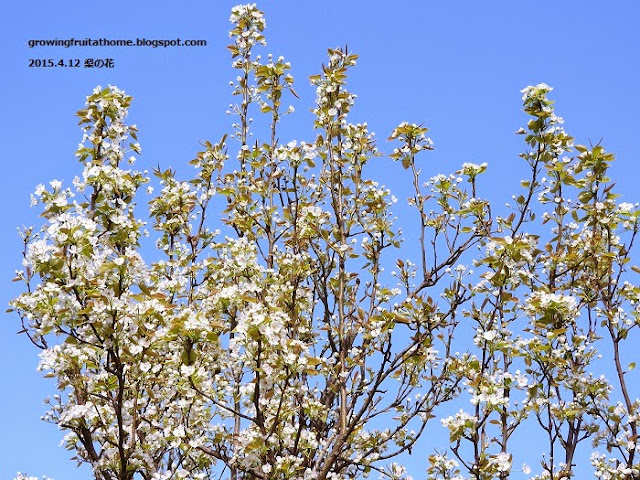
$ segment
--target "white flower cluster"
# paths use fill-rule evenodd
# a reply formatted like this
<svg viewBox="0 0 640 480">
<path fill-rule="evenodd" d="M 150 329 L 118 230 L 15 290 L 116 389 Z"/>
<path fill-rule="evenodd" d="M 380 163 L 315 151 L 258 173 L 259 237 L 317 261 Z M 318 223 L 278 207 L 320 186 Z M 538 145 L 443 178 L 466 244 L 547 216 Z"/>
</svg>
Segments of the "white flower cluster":
<svg viewBox="0 0 640 480">
<path fill-rule="evenodd" d="M 606 480 L 626 480 L 632 478 L 636 478 L 640 473 L 640 469 L 633 467 L 631 469 L 617 459 L 608 459 L 606 455 L 593 452 L 590 458 L 591 463 L 595 470 L 594 475 L 597 479 Z"/>
<path fill-rule="evenodd" d="M 19 472 L 18 471 L 16 477 L 12 480 L 54 480 L 52 479 L 44 476 L 40 479 L 38 477 L 32 476 Z"/>
<path fill-rule="evenodd" d="M 235 43 L 238 48 L 244 50 L 249 50 L 254 44 L 266 44 L 262 32 L 266 27 L 266 21 L 263 14 L 255 4 L 238 5 L 232 8 L 229 21 L 237 26 L 237 27 L 229 33 L 230 37 L 235 37 Z"/>
<path fill-rule="evenodd" d="M 497 407 L 507 405 L 509 404 L 509 398 L 505 396 L 505 389 L 501 386 L 493 384 L 479 386 L 479 388 L 471 389 L 472 398 L 469 400 L 473 405 L 477 405 L 481 403 L 486 403 L 487 407 Z"/>
<path fill-rule="evenodd" d="M 463 181 L 463 178 L 459 176 L 451 174 L 449 175 L 439 174 L 430 178 L 427 184 L 430 190 L 434 193 L 441 195 L 445 195 L 450 193 L 453 189 L 457 189 L 459 184 Z"/>
<path fill-rule="evenodd" d="M 448 458 L 445 454 L 437 453 L 429 456 L 429 466 L 427 470 L 428 475 L 427 480 L 438 480 L 442 479 L 453 480 L 465 480 L 465 478 L 460 475 L 458 470 L 459 464 L 456 460 Z"/>
<path fill-rule="evenodd" d="M 494 466 L 498 472 L 503 473 L 511 471 L 512 462 L 511 455 L 504 452 L 498 454 L 491 457 L 489 461 L 490 465 Z"/>
<path fill-rule="evenodd" d="M 391 138 L 396 139 L 403 143 L 410 141 L 415 141 L 415 147 L 418 151 L 424 148 L 433 146 L 433 142 L 426 134 L 427 129 L 415 123 L 411 123 L 404 121 L 394 128 L 391 134 Z M 407 149 L 403 150 L 394 149 L 394 153 L 397 153 L 401 151 L 405 152 L 409 152 L 409 147 L 402 147 Z"/>
<path fill-rule="evenodd" d="M 414 480 L 410 475 L 406 475 L 406 467 L 402 465 L 395 463 L 391 463 L 390 470 L 391 476 L 389 477 L 393 480 Z"/>
<path fill-rule="evenodd" d="M 303 141 L 298 145 L 296 140 L 294 140 L 285 145 L 277 145 L 274 156 L 278 160 L 284 162 L 288 162 L 293 165 L 298 166 L 304 160 L 313 160 L 317 155 L 316 145 L 312 144 L 309 144 Z"/>
<path fill-rule="evenodd" d="M 477 425 L 478 419 L 477 417 L 470 414 L 461 409 L 461 410 L 454 415 L 445 418 L 441 420 L 441 424 L 446 428 L 449 429 L 451 438 L 456 440 L 471 434 L 475 431 Z"/>
<path fill-rule="evenodd" d="M 634 204 L 626 202 L 621 202 L 623 203 L 618 204 L 618 210 L 619 212 L 624 214 L 628 214 L 632 212 L 636 209 L 638 208 L 638 203 Z"/>
<path fill-rule="evenodd" d="M 156 223 L 155 228 L 170 235 L 174 235 L 178 232 L 188 230 L 190 215 L 196 204 L 197 199 L 196 194 L 189 183 L 175 180 L 171 175 L 161 181 L 163 187 L 160 194 L 151 201 L 150 214 L 156 218 Z M 162 248 L 169 249 L 169 240 L 165 238 L 165 243 Z"/>
<path fill-rule="evenodd" d="M 319 125 L 330 124 L 338 122 L 346 125 L 346 114 L 348 113 L 355 101 L 356 95 L 350 93 L 344 89 L 345 79 L 345 69 L 355 65 L 356 61 L 355 56 L 349 54 L 339 49 L 332 49 L 330 52 L 329 63 L 325 70 L 324 75 L 316 77 L 312 77 L 311 83 L 316 86 L 316 108 L 312 111 L 318 118 Z"/>
<path fill-rule="evenodd" d="M 523 93 L 522 100 L 525 101 L 534 98 L 543 97 L 554 89 L 545 83 L 541 83 L 534 86 L 528 86 L 521 90 L 522 95 Z"/>
<path fill-rule="evenodd" d="M 573 320 L 578 317 L 579 312 L 577 302 L 575 296 L 537 291 L 532 294 L 526 301 L 524 308 L 533 318 L 541 315 L 557 314 L 566 320 Z"/>
<path fill-rule="evenodd" d="M 485 161 L 481 164 L 477 164 L 468 162 L 463 164 L 461 168 L 457 173 L 468 176 L 472 179 L 476 177 L 487 169 L 488 165 Z"/>
</svg>

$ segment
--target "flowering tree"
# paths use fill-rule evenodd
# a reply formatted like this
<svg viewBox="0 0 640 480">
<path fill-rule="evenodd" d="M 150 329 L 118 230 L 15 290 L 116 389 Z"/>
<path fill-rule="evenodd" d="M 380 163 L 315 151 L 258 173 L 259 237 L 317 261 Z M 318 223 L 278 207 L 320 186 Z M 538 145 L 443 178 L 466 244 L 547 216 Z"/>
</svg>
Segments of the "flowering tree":
<svg viewBox="0 0 640 480">
<path fill-rule="evenodd" d="M 140 152 L 135 127 L 124 123 L 132 98 L 116 87 L 96 88 L 78 114 L 84 135 L 77 153 L 83 172 L 66 189 L 58 180 L 37 188 L 32 203 L 43 207 L 44 227 L 24 229 L 24 269 L 17 274 L 28 288 L 12 304 L 30 341 L 42 350 L 40 368 L 56 379 L 59 393 L 52 397 L 46 419 L 66 430 L 65 444 L 78 461 L 91 464 L 96 480 L 243 479 L 344 479 L 376 474 L 391 479 L 408 478 L 394 459 L 431 446 L 416 443 L 426 428 L 449 429 L 450 442 L 428 457 L 428 479 L 507 479 L 516 474 L 511 438 L 536 428 L 542 454 L 538 479 L 572 478 L 580 445 L 588 440 L 608 453 L 591 456 L 597 476 L 604 478 L 638 478 L 636 452 L 638 400 L 633 399 L 620 348 L 638 323 L 639 288 L 626 281 L 639 212 L 634 204 L 618 203 L 606 170 L 613 158 L 602 146 L 582 147 L 564 132 L 543 84 L 523 90 L 524 109 L 531 119 L 523 134 L 527 149 L 521 156 L 532 172 L 509 215 L 494 218 L 476 183 L 488 165 L 465 164 L 453 175 L 422 179 L 418 156 L 434 148 L 423 126 L 402 122 L 389 137 L 400 145 L 389 155 L 405 168 L 411 192 L 407 201 L 417 212 L 417 242 L 405 249 L 390 209 L 396 197 L 364 174 L 370 160 L 381 155 L 366 124 L 351 124 L 347 118 L 356 98 L 346 87 L 347 74 L 357 57 L 345 49 L 331 49 L 321 74 L 310 78 L 316 89 L 314 138 L 282 144 L 278 139 L 279 121 L 294 110 L 285 106 L 286 95 L 296 96 L 289 64 L 281 57 L 263 62 L 253 51 L 264 42 L 265 17 L 253 4 L 233 8 L 230 52 L 239 75 L 233 84 L 235 129 L 215 143 L 205 142 L 193 162 L 194 178 L 181 182 L 172 170 L 155 170 L 162 189 L 149 203 L 149 219 L 156 233 L 156 254 L 144 247 L 145 222 L 135 216 L 138 190 L 151 179 L 128 166 Z M 593 373 L 603 368 L 595 346 L 610 349 L 615 383 Z M 265 122 L 264 139 L 250 140 L 255 110 Z M 438 423 L 436 409 L 464 408 Z M 390 275 L 383 271 L 389 262 L 397 269 Z M 219 230 L 211 230 L 212 219 L 220 219 Z"/>
</svg>

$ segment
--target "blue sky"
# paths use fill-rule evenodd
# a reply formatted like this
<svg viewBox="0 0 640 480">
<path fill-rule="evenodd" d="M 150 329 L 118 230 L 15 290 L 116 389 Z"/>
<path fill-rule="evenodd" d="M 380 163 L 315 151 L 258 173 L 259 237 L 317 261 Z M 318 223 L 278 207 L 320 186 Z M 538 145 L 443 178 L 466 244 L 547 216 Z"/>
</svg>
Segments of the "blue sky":
<svg viewBox="0 0 640 480">
<path fill-rule="evenodd" d="M 558 114 L 564 117 L 566 130 L 582 143 L 603 141 L 607 149 L 618 154 L 612 173 L 627 201 L 640 200 L 635 188 L 640 172 L 638 151 L 640 63 L 640 3 L 629 1 L 498 2 L 456 1 L 271 1 L 258 3 L 267 14 L 267 51 L 291 60 L 298 93 L 296 121 L 285 122 L 281 140 L 312 140 L 310 108 L 315 98 L 307 76 L 318 72 L 327 48 L 345 44 L 361 56 L 348 85 L 358 96 L 351 121 L 366 121 L 378 135 L 382 150 L 393 148 L 383 142 L 395 125 L 404 120 L 426 124 L 437 149 L 425 160 L 425 174 L 454 171 L 463 162 L 489 162 L 482 192 L 501 203 L 508 201 L 525 169 L 518 157 L 522 139 L 512 133 L 527 121 L 521 110 L 520 88 L 543 81 L 553 86 Z M 37 184 L 56 178 L 69 182 L 81 170 L 73 155 L 81 136 L 74 115 L 95 85 L 115 84 L 135 97 L 129 120 L 139 126 L 143 152 L 138 166 L 172 166 L 184 175 L 201 139 L 218 139 L 229 127 L 232 119 L 224 114 L 230 100 L 228 81 L 233 78 L 227 51 L 230 1 L 85 2 L 7 1 L 0 23 L 3 74 L 0 83 L 3 99 L 0 193 L 3 205 L 0 303 L 4 305 L 20 292 L 20 284 L 9 283 L 20 262 L 20 244 L 15 227 L 39 223 L 37 210 L 29 208 L 29 195 Z M 19 470 L 63 480 L 90 479 L 88 470 L 77 470 L 66 451 L 57 446 L 61 435 L 54 427 L 38 420 L 45 409 L 42 400 L 55 386 L 36 373 L 37 353 L 24 337 L 16 336 L 18 318 L 4 314 L 0 323 L 0 428 L 0 479 L 10 479 Z M 209 46 L 188 48 L 28 48 L 27 39 L 85 37 L 206 39 Z M 29 59 L 114 58 L 114 69 L 76 69 L 28 68 Z M 401 186 L 400 169 L 388 170 L 383 159 L 373 174 L 378 175 L 397 193 Z"/>
</svg>

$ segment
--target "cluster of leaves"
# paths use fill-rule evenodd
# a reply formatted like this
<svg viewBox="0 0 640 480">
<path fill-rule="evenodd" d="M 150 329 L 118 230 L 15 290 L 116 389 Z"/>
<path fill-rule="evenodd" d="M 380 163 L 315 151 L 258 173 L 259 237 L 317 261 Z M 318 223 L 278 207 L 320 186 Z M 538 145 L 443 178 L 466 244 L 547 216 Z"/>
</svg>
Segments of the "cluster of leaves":
<svg viewBox="0 0 640 480">
<path fill-rule="evenodd" d="M 358 58 L 345 49 L 331 49 L 321 74 L 311 77 L 316 93 L 314 140 L 280 143 L 277 125 L 293 108 L 284 106 L 285 95 L 297 96 L 289 64 L 281 57 L 262 63 L 254 48 L 264 44 L 264 14 L 253 4 L 233 8 L 230 52 L 238 75 L 232 91 L 238 102 L 229 112 L 239 117 L 233 131 L 216 143 L 205 142 L 193 162 L 195 177 L 181 182 L 173 170 L 155 170 L 161 189 L 148 205 L 160 259 L 146 263 L 140 248 L 145 222 L 134 217 L 136 192 L 149 180 L 145 172 L 122 168 L 140 152 L 135 127 L 124 124 L 131 97 L 115 87 L 97 88 L 78 115 L 85 135 L 77 154 L 84 170 L 69 189 L 57 181 L 38 187 L 32 203 L 42 205 L 46 225 L 24 230 L 24 269 L 17 274 L 28 289 L 11 303 L 31 341 L 42 349 L 40 367 L 58 382 L 46 419 L 66 430 L 65 444 L 79 462 L 89 462 L 97 480 L 155 480 L 227 478 L 335 480 L 378 474 L 391 479 L 410 478 L 393 459 L 412 450 L 436 414 L 436 409 L 469 392 L 470 407 L 442 420 L 450 435 L 449 451 L 428 456 L 427 476 L 433 480 L 510 478 L 513 462 L 510 439 L 518 432 L 538 427 L 545 452 L 537 479 L 572 478 L 578 445 L 586 439 L 606 447 L 608 455 L 594 455 L 591 462 L 601 478 L 635 478 L 638 401 L 632 398 L 619 350 L 638 321 L 639 288 L 623 280 L 637 229 L 638 207 L 617 201 L 606 171 L 614 157 L 601 147 L 574 146 L 554 112 L 546 84 L 524 89 L 524 109 L 532 117 L 524 134 L 530 175 L 509 216 L 492 218 L 490 204 L 477 196 L 477 182 L 488 166 L 466 163 L 453 175 L 437 175 L 424 183 L 417 157 L 434 148 L 424 126 L 402 122 L 389 137 L 400 144 L 391 155 L 410 175 L 409 205 L 417 210 L 419 239 L 408 260 L 397 258 L 403 242 L 389 207 L 396 201 L 389 190 L 364 175 L 369 161 L 381 155 L 367 125 L 348 122 L 356 96 L 347 90 L 347 74 Z M 613 402 L 612 383 L 594 375 L 599 337 L 609 338 L 620 401 Z M 250 141 L 253 110 L 268 124 L 267 139 Z M 474 327 L 473 342 L 466 341 L 463 320 Z M 477 247 L 475 275 L 466 267 Z M 220 230 L 209 229 L 209 217 L 221 219 Z M 390 261 L 398 267 L 392 277 L 382 271 Z"/>
</svg>

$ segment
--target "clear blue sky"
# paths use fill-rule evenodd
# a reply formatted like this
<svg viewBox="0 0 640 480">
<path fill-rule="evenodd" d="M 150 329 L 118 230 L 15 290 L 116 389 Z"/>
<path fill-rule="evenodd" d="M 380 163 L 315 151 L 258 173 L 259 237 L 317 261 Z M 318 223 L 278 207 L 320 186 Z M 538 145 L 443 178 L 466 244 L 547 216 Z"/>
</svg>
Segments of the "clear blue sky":
<svg viewBox="0 0 640 480">
<path fill-rule="evenodd" d="M 632 0 L 604 3 L 590 0 L 553 2 L 477 1 L 270 1 L 257 4 L 267 13 L 267 51 L 291 60 L 301 100 L 295 102 L 298 121 L 286 124 L 282 139 L 313 139 L 308 112 L 315 98 L 307 80 L 325 59 L 326 48 L 346 44 L 361 56 L 349 84 L 358 97 L 352 120 L 367 121 L 382 141 L 402 119 L 427 124 L 436 147 L 424 167 L 427 174 L 454 171 L 463 161 L 490 163 L 484 192 L 501 203 L 507 202 L 524 170 L 517 156 L 522 140 L 512 133 L 526 121 L 520 109 L 520 88 L 543 81 L 553 86 L 558 114 L 565 118 L 565 128 L 581 142 L 600 141 L 618 156 L 613 174 L 627 201 L 640 200 L 636 187 L 640 173 L 639 156 L 640 4 Z M 139 125 L 143 152 L 138 165 L 173 167 L 184 173 L 201 139 L 218 139 L 229 127 L 231 119 L 224 114 L 229 102 L 228 16 L 235 2 L 210 0 L 105 2 L 28 0 L 5 2 L 0 27 L 2 111 L 0 118 L 1 157 L 0 193 L 3 205 L 0 266 L 0 303 L 4 305 L 20 292 L 21 285 L 9 283 L 20 262 L 20 246 L 15 227 L 39 223 L 37 210 L 29 208 L 29 195 L 37 184 L 56 178 L 69 182 L 81 170 L 73 155 L 81 136 L 73 113 L 84 105 L 84 98 L 95 85 L 115 84 L 135 97 L 129 120 Z M 17 470 L 64 480 L 90 479 L 88 470 L 77 470 L 66 451 L 57 446 L 61 436 L 54 426 L 41 422 L 42 398 L 53 391 L 54 384 L 35 371 L 37 356 L 25 337 L 17 336 L 18 318 L 4 314 L 0 322 L 0 430 L 0 480 L 11 479 Z M 28 48 L 27 39 L 86 37 L 207 39 L 207 48 Z M 29 59 L 114 58 L 113 70 L 28 68 Z M 402 183 L 389 174 L 384 181 L 393 189 Z M 425 470 L 418 470 L 413 477 L 420 478 Z"/>
</svg>

